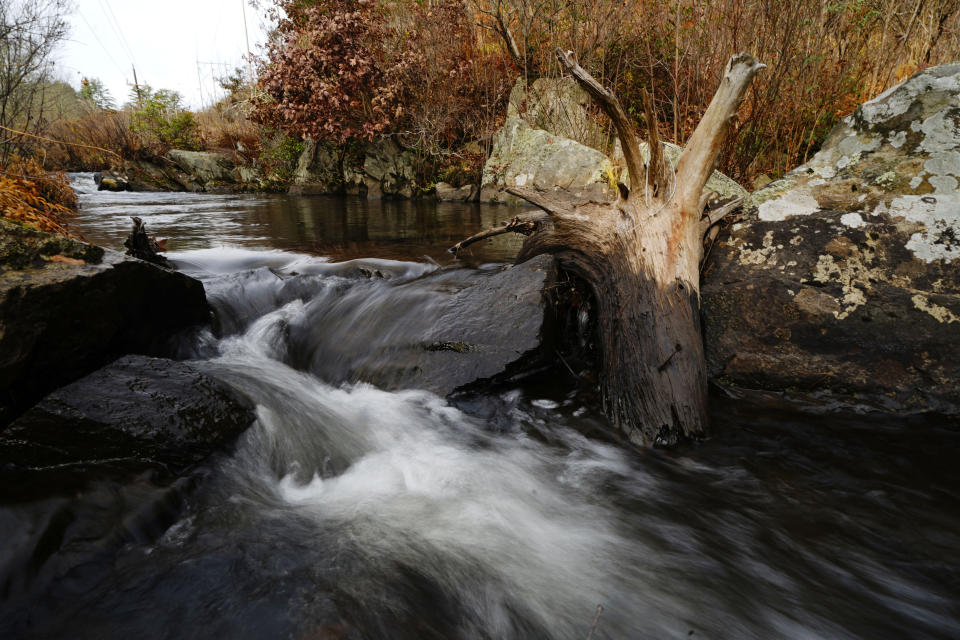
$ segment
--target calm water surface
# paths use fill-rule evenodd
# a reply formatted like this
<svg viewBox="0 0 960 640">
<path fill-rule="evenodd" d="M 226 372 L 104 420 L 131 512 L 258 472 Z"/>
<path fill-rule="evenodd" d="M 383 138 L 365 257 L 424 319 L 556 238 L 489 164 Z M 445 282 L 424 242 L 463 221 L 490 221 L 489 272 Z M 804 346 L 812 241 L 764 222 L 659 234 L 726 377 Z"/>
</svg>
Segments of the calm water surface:
<svg viewBox="0 0 960 640">
<path fill-rule="evenodd" d="M 510 238 L 477 249 L 467 262 L 453 262 L 445 246 L 515 212 L 492 207 L 367 202 L 353 199 L 103 193 L 82 194 L 81 230 L 92 241 L 119 247 L 133 215 L 142 216 L 184 269 L 202 279 L 219 318 L 220 332 L 204 331 L 181 344 L 181 355 L 197 359 L 256 402 L 258 420 L 234 449 L 171 486 L 146 477 L 84 486 L 76 495 L 0 508 L 0 636 L 14 638 L 588 638 L 617 638 L 960 638 L 960 434 L 956 424 L 937 418 L 879 419 L 850 412 L 788 413 L 777 396 L 714 400 L 714 436 L 676 451 L 634 452 L 598 436 L 605 427 L 592 390 L 562 370 L 445 399 L 418 390 L 388 391 L 345 378 L 346 360 L 301 357 L 304 350 L 326 354 L 352 335 L 351 357 L 367 357 L 377 349 L 377 337 L 415 323 L 430 323 L 430 306 L 509 259 L 518 244 Z M 359 277 L 336 261 L 361 259 L 393 276 L 386 279 Z M 76 180 L 89 190 L 89 175 Z"/>
</svg>

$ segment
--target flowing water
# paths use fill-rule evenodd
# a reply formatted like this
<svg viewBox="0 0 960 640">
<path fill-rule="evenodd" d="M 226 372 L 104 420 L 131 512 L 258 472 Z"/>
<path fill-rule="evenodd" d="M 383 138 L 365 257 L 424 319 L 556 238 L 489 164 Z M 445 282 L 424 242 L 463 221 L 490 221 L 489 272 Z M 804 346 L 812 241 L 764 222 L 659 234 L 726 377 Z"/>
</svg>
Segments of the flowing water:
<svg viewBox="0 0 960 640">
<path fill-rule="evenodd" d="M 388 391 L 360 382 L 352 372 L 390 366 L 380 339 L 411 324 L 428 323 L 446 295 L 510 258 L 517 241 L 506 238 L 477 250 L 468 263 L 452 261 L 444 246 L 514 212 L 504 208 L 328 198 L 95 193 L 89 176 L 77 176 L 83 209 L 77 224 L 89 240 L 118 247 L 136 214 L 160 237 L 170 237 L 170 255 L 184 270 L 202 279 L 218 317 L 217 334 L 205 329 L 182 344 L 180 356 L 194 358 L 256 402 L 258 420 L 236 446 L 170 486 L 145 476 L 125 484 L 102 481 L 78 495 L 0 507 L 0 634 L 5 637 L 98 638 L 960 638 L 960 429 L 942 418 L 880 419 L 841 409 L 790 414 L 772 395 L 747 401 L 714 398 L 714 436 L 679 450 L 635 452 L 601 437 L 604 424 L 593 393 L 561 369 L 444 398 L 420 390 Z M 379 270 L 391 278 L 364 277 Z"/>
</svg>

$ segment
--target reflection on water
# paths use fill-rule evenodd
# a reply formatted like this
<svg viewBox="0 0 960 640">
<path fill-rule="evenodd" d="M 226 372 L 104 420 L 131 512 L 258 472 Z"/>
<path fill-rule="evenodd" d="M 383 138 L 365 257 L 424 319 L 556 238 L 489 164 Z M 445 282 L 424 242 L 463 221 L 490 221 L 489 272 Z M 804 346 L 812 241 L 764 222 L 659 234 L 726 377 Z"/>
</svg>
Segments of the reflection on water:
<svg viewBox="0 0 960 640">
<path fill-rule="evenodd" d="M 90 242 L 120 249 L 129 231 L 131 215 L 144 218 L 150 233 L 168 239 L 167 250 L 178 251 L 228 245 L 278 249 L 328 256 L 336 260 L 373 257 L 396 259 L 432 259 L 444 264 L 453 261 L 445 249 L 460 240 L 517 214 L 519 209 L 512 207 L 446 202 L 399 200 L 374 200 L 345 196 L 292 197 L 281 195 L 97 192 L 91 174 L 75 174 L 72 179 L 79 192 L 81 209 L 74 222 Z M 462 255 L 466 262 L 509 260 L 516 252 L 523 238 L 510 233 L 473 246 Z"/>
</svg>

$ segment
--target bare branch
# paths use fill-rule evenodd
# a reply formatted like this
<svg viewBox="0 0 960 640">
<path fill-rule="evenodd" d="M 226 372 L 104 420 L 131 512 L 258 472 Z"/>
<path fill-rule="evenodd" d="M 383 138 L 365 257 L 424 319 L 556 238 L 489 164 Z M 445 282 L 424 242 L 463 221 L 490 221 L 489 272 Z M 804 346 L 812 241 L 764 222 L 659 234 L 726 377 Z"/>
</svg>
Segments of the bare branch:
<svg viewBox="0 0 960 640">
<path fill-rule="evenodd" d="M 646 89 L 641 89 L 641 95 L 645 116 L 648 135 L 649 158 L 647 176 L 647 183 L 653 196 L 667 199 L 673 186 L 675 177 L 672 169 L 667 164 L 659 137 L 656 115 L 653 103 L 653 99 Z"/>
<path fill-rule="evenodd" d="M 502 222 L 500 226 L 491 228 L 473 235 L 459 242 L 448 249 L 448 252 L 455 254 L 470 245 L 485 239 L 508 233 L 518 233 L 527 237 L 536 230 L 537 223 L 545 217 L 543 213 L 538 213 L 521 216 L 517 216 L 510 220 Z"/>
<path fill-rule="evenodd" d="M 713 210 L 705 212 L 704 216 L 700 223 L 702 233 L 706 233 L 711 227 L 733 212 L 737 210 L 742 206 L 744 200 L 741 196 Z"/>
<path fill-rule="evenodd" d="M 565 52 L 558 48 L 556 54 L 559 60 L 564 67 L 599 105 L 602 109 L 613 122 L 620 140 L 631 182 L 632 193 L 639 192 L 642 184 L 640 176 L 644 174 L 644 165 L 637 141 L 635 130 L 630 119 L 613 93 L 601 85 L 586 71 L 576 63 L 571 52 Z"/>
<path fill-rule="evenodd" d="M 755 74 L 766 66 L 749 55 L 742 53 L 732 57 L 728 63 L 724 77 L 707 110 L 688 142 L 677 164 L 677 191 L 674 197 L 682 210 L 689 213 L 694 211 L 703 188 L 713 171 L 730 124 L 736 113 Z"/>
<path fill-rule="evenodd" d="M 702 276 L 705 267 L 711 254 L 717 238 L 719 234 L 719 227 L 710 227 L 704 238 L 704 246 L 705 248 L 700 262 L 699 271 Z"/>
</svg>

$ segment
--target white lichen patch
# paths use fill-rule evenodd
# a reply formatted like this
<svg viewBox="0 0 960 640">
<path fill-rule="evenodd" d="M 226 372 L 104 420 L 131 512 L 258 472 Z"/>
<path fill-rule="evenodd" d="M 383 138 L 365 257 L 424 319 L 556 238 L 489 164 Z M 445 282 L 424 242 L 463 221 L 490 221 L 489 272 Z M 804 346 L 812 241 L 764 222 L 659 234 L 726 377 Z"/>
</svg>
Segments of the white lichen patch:
<svg viewBox="0 0 960 640">
<path fill-rule="evenodd" d="M 813 280 L 823 284 L 834 282 L 841 284 L 843 296 L 839 303 L 842 307 L 832 313 L 839 320 L 845 319 L 858 308 L 866 304 L 866 296 L 864 291 L 869 285 L 869 270 L 865 267 L 861 256 L 852 257 L 842 262 L 837 262 L 832 255 L 827 254 L 818 256 L 818 262 L 813 271 Z"/>
<path fill-rule="evenodd" d="M 514 185 L 518 187 L 524 187 L 528 182 L 532 182 L 533 178 L 534 178 L 533 174 L 527 173 L 521 173 L 516 175 L 514 179 Z"/>
<path fill-rule="evenodd" d="M 774 255 L 776 248 L 773 243 L 773 230 L 766 233 L 762 241 L 762 246 L 755 249 L 747 242 L 739 247 L 739 262 L 744 265 L 757 265 L 766 264 L 770 266 L 775 266 L 778 262 Z"/>
<path fill-rule="evenodd" d="M 888 138 L 889 144 L 893 147 L 897 149 L 901 148 L 906 142 L 907 132 L 900 130 L 902 131 L 893 132 L 889 134 Z"/>
<path fill-rule="evenodd" d="M 955 92 L 960 91 L 960 65 L 956 70 L 950 69 L 944 69 L 944 75 L 924 73 L 912 78 L 888 90 L 873 100 L 863 104 L 859 110 L 861 117 L 869 124 L 878 124 L 905 113 L 921 93 L 932 91 Z"/>
<path fill-rule="evenodd" d="M 919 145 L 919 149 L 931 154 L 940 151 L 956 150 L 958 137 L 958 124 L 953 118 L 949 117 L 947 110 L 942 110 L 924 120 L 919 127 L 919 131 L 924 133 L 924 138 Z"/>
<path fill-rule="evenodd" d="M 912 296 L 912 301 L 916 309 L 927 313 L 941 323 L 947 323 L 960 322 L 960 318 L 947 308 L 933 303 L 926 297 L 920 294 Z"/>
<path fill-rule="evenodd" d="M 912 178 L 909 184 L 911 189 L 916 189 L 922 184 L 924 180 L 924 176 L 916 176 Z"/>
<path fill-rule="evenodd" d="M 934 189 L 934 194 L 940 194 L 947 195 L 955 193 L 958 188 L 958 182 L 956 178 L 952 176 L 933 176 L 928 179 L 930 184 Z"/>
<path fill-rule="evenodd" d="M 928 262 L 939 260 L 951 261 L 960 256 L 960 193 L 955 192 L 930 196 L 906 195 L 893 199 L 885 212 L 892 216 L 903 218 L 907 221 L 925 225 L 925 229 L 912 235 L 905 246 L 918 258 Z"/>
<path fill-rule="evenodd" d="M 898 177 L 896 173 L 892 171 L 889 171 L 882 174 L 875 179 L 875 183 L 880 186 L 888 189 L 893 187 L 896 182 Z"/>
<path fill-rule="evenodd" d="M 820 209 L 819 203 L 813 196 L 798 189 L 788 192 L 777 198 L 762 203 L 758 208 L 758 216 L 761 221 L 782 221 L 794 216 L 801 216 L 813 214 Z"/>
<path fill-rule="evenodd" d="M 847 167 L 857 163 L 860 159 L 860 155 L 861 154 L 857 153 L 852 156 L 843 155 L 838 161 L 836 165 L 837 169 L 841 170 Z"/>
<path fill-rule="evenodd" d="M 857 136 L 849 136 L 841 140 L 837 145 L 836 152 L 848 158 L 842 166 L 843 158 L 837 163 L 838 169 L 860 161 L 863 154 L 876 150 L 882 145 L 882 138 L 874 135 L 858 132 Z"/>
<path fill-rule="evenodd" d="M 931 154 L 924 164 L 925 171 L 934 175 L 951 175 L 960 176 L 960 151 L 954 150 L 952 151 L 939 151 Z"/>
<path fill-rule="evenodd" d="M 866 224 L 860 214 L 855 212 L 853 213 L 848 213 L 841 216 L 840 220 L 843 225 L 852 228 L 861 228 Z"/>
</svg>

